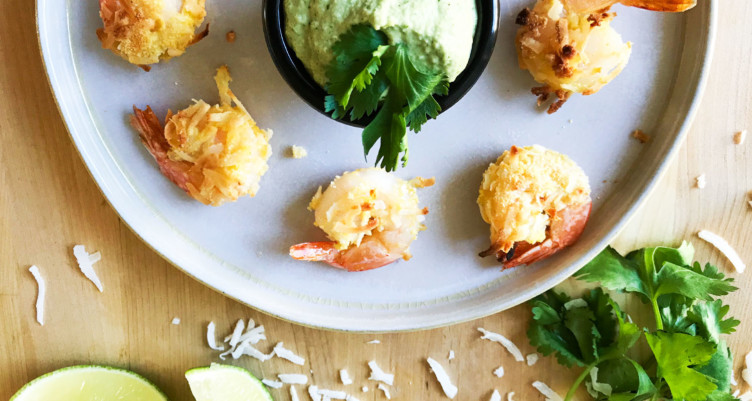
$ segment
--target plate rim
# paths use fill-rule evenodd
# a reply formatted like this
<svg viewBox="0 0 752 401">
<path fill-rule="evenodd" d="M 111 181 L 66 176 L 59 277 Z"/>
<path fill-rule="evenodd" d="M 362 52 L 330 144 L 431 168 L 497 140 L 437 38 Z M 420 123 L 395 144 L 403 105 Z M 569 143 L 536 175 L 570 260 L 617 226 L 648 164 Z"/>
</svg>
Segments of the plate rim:
<svg viewBox="0 0 752 401">
<path fill-rule="evenodd" d="M 376 322 L 368 319 L 358 320 L 356 326 L 349 320 L 329 316 L 330 320 L 326 323 L 313 319 L 306 313 L 294 313 L 289 310 L 283 311 L 260 300 L 263 296 L 246 296 L 247 288 L 222 286 L 217 284 L 220 280 L 231 284 L 232 278 L 217 280 L 211 278 L 209 268 L 189 269 L 185 256 L 176 255 L 158 242 L 151 243 L 152 235 L 142 233 L 144 221 L 137 221 L 133 213 L 128 213 L 121 200 L 115 196 L 116 189 L 106 183 L 103 173 L 95 163 L 95 156 L 87 152 L 83 146 L 84 139 L 79 132 L 73 130 L 75 117 L 60 103 L 62 88 L 56 73 L 59 61 L 50 59 L 49 44 L 42 39 L 47 27 L 42 24 L 43 14 L 39 11 L 50 3 L 56 3 L 50 0 L 35 0 L 37 38 L 47 81 L 54 101 L 70 137 L 90 176 L 94 179 L 100 192 L 128 228 L 142 241 L 165 260 L 193 279 L 226 296 L 252 308 L 285 321 L 319 329 L 349 332 L 378 333 L 424 330 L 466 322 L 494 314 L 518 305 L 564 281 L 614 239 L 628 223 L 654 190 L 676 156 L 690 129 L 702 99 L 710 70 L 717 28 L 718 0 L 699 3 L 705 5 L 707 32 L 696 46 L 702 53 L 696 62 L 700 70 L 692 75 L 692 86 L 688 99 L 682 107 L 684 117 L 679 124 L 674 140 L 667 142 L 668 148 L 651 178 L 644 183 L 643 190 L 631 203 L 624 214 L 590 250 L 581 254 L 573 263 L 550 274 L 530 288 L 517 294 L 515 298 L 506 302 L 473 309 L 462 309 L 460 314 L 455 311 L 443 312 L 440 316 L 418 322 L 407 323 L 400 321 L 389 322 L 381 319 Z M 65 8 L 65 23 L 67 38 L 70 46 L 70 38 L 67 13 L 69 0 L 57 4 Z M 97 130 L 91 115 L 87 121 Z M 73 61 L 70 68 L 76 70 Z M 681 61 L 685 58 L 683 48 Z M 684 30 L 689 25 L 685 22 Z"/>
</svg>

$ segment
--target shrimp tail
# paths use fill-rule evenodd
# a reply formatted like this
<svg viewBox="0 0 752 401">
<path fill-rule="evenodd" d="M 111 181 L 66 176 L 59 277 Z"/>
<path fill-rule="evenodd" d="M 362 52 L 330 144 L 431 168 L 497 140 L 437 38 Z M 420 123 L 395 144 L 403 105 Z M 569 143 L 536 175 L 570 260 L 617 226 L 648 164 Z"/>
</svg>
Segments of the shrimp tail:
<svg viewBox="0 0 752 401">
<path fill-rule="evenodd" d="M 568 11 L 578 14 L 596 13 L 607 9 L 617 2 L 627 6 L 640 8 L 652 11 L 669 12 L 682 12 L 691 9 L 697 4 L 697 0 L 564 0 L 563 3 Z"/>
<path fill-rule="evenodd" d="M 673 12 L 682 12 L 690 9 L 696 6 L 697 2 L 696 0 L 621 0 L 621 3 L 627 6 L 640 8 L 652 11 Z"/>
<path fill-rule="evenodd" d="M 190 167 L 187 163 L 174 161 L 169 158 L 168 154 L 169 144 L 164 134 L 164 128 L 149 105 L 144 111 L 133 106 L 134 114 L 131 115 L 130 120 L 131 126 L 139 132 L 139 136 L 143 144 L 154 158 L 163 174 L 180 188 L 190 194 L 188 183 L 189 183 L 188 171 Z"/>
<path fill-rule="evenodd" d="M 290 256 L 297 260 L 308 261 L 320 261 L 328 263 L 334 262 L 339 251 L 334 246 L 334 242 L 309 242 L 307 243 L 303 243 L 292 246 L 289 251 Z"/>
<path fill-rule="evenodd" d="M 323 262 L 335 267 L 343 269 L 352 272 L 366 271 L 384 266 L 393 262 L 400 257 L 394 256 L 387 252 L 383 246 L 379 246 L 376 242 L 369 242 L 367 246 L 354 247 L 341 251 L 335 248 L 335 242 L 309 242 L 295 245 L 291 247 L 289 253 L 294 259 L 306 261 Z"/>
<path fill-rule="evenodd" d="M 498 261 L 502 263 L 503 269 L 511 268 L 522 265 L 528 265 L 550 256 L 577 241 L 584 230 L 591 211 L 592 201 L 572 207 L 568 207 L 553 214 L 548 237 L 542 242 L 535 244 L 531 244 L 523 241 L 515 243 L 512 248 L 505 252 L 501 249 L 501 242 L 494 244 L 488 249 L 480 253 L 481 257 L 495 255 Z"/>
</svg>

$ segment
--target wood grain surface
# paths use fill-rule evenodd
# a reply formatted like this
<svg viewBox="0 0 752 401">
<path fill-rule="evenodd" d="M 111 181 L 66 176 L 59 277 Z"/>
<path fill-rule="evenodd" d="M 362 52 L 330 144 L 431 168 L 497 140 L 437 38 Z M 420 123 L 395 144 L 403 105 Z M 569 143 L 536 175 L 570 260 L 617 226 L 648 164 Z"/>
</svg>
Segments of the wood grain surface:
<svg viewBox="0 0 752 401">
<path fill-rule="evenodd" d="M 219 334 L 224 335 L 237 319 L 250 317 L 266 326 L 269 339 L 264 351 L 278 340 L 307 359 L 304 368 L 276 358 L 263 364 L 249 358 L 233 362 L 264 378 L 280 373 L 312 373 L 313 382 L 323 387 L 342 389 L 336 372 L 346 367 L 356 382 L 345 389 L 363 400 L 384 400 L 367 379 L 367 360 L 375 359 L 385 370 L 398 374 L 391 395 L 396 400 L 434 400 L 445 399 L 424 360 L 429 356 L 443 362 L 460 391 L 457 400 L 488 400 L 493 389 L 517 392 L 516 400 L 543 400 L 530 386 L 532 380 L 540 379 L 562 392 L 578 372 L 564 370 L 548 357 L 531 367 L 516 362 L 499 345 L 480 340 L 476 327 L 497 331 L 515 340 L 525 353 L 533 352 L 524 335 L 530 313 L 525 305 L 477 321 L 429 331 L 384 335 L 357 335 L 309 329 L 276 319 L 231 300 L 198 283 L 164 261 L 126 227 L 100 193 L 73 146 L 53 100 L 42 65 L 36 36 L 33 0 L 1 0 L 0 9 L 0 247 L 0 399 L 7 399 L 28 381 L 51 370 L 74 364 L 107 364 L 131 369 L 151 379 L 173 400 L 192 400 L 183 374 L 187 369 L 218 361 L 217 354 L 205 345 L 205 326 L 211 319 L 217 323 Z M 752 190 L 752 139 L 738 147 L 731 142 L 735 131 L 752 127 L 752 4 L 749 0 L 724 0 L 720 2 L 719 26 L 710 81 L 689 137 L 657 189 L 615 243 L 622 250 L 653 244 L 675 244 L 690 238 L 698 250 L 697 258 L 715 263 L 730 273 L 730 264 L 694 234 L 703 227 L 722 234 L 749 264 L 752 260 L 752 209 L 747 204 L 747 192 Z M 736 356 L 737 378 L 744 354 L 752 348 L 752 310 L 749 306 L 752 274 L 734 275 L 743 289 L 729 297 L 733 314 L 743 320 L 738 333 L 729 339 Z M 102 294 L 78 272 L 70 248 L 78 242 L 104 254 L 97 268 L 106 290 Z M 40 267 L 48 283 L 47 320 L 43 328 L 34 321 L 35 284 L 27 269 L 32 263 Z M 693 188 L 695 177 L 705 173 L 708 186 L 702 190 Z M 271 391 L 279 401 L 289 399 L 287 389 Z M 502 364 L 508 373 L 499 380 L 491 372 Z M 450 349 L 457 355 L 450 363 L 445 360 Z M 171 325 L 172 317 L 183 319 L 180 325 Z M 377 337 L 382 344 L 366 344 Z M 364 384 L 372 391 L 360 392 Z"/>
</svg>

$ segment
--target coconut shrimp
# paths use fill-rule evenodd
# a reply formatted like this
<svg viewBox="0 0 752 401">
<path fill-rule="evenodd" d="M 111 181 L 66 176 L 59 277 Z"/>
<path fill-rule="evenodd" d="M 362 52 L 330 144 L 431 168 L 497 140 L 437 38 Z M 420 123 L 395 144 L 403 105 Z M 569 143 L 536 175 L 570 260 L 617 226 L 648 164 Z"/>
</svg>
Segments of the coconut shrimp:
<svg viewBox="0 0 752 401">
<path fill-rule="evenodd" d="M 368 168 L 345 173 L 334 179 L 323 193 L 320 187 L 310 204 L 309 209 L 315 211 L 315 224 L 325 232 L 331 241 L 303 243 L 290 247 L 290 255 L 295 259 L 309 261 L 319 261 L 350 271 L 363 271 L 378 268 L 400 259 L 409 260 L 411 256 L 409 246 L 416 239 L 419 232 L 425 229 L 423 222 L 429 210 L 419 208 L 416 188 L 432 186 L 435 180 L 421 178 L 405 181 L 379 168 Z"/>
<path fill-rule="evenodd" d="M 618 76 L 626 65 L 631 55 L 631 42 L 624 43 L 618 32 L 611 27 L 610 23 L 617 14 L 608 10 L 618 0 L 538 0 L 533 9 L 525 9 L 517 16 L 516 23 L 520 25 L 516 38 L 516 46 L 520 68 L 529 71 L 535 80 L 544 85 L 531 90 L 537 96 L 539 106 L 548 100 L 552 94 L 557 98 L 548 109 L 549 114 L 556 112 L 569 98 L 573 92 L 591 96 Z M 695 0 L 622 0 L 624 5 L 659 11 L 683 11 L 695 6 Z"/>
<path fill-rule="evenodd" d="M 272 131 L 260 129 L 247 111 L 229 88 L 230 77 L 228 69 L 224 66 L 218 69 L 215 79 L 220 95 L 220 104 L 212 106 L 201 100 L 174 115 L 168 111 L 164 129 L 149 105 L 144 111 L 134 107 L 134 113 L 131 117 L 131 125 L 137 130 L 144 145 L 154 158 L 163 174 L 192 197 L 207 205 L 217 206 L 246 195 L 253 197 L 259 189 L 260 179 L 268 169 L 267 161 L 272 152 L 269 142 Z"/>
<path fill-rule="evenodd" d="M 206 15 L 205 0 L 99 0 L 100 14 L 104 27 L 97 30 L 97 35 L 103 47 L 133 64 L 138 65 L 148 71 L 148 65 L 182 55 L 187 47 L 198 42 L 208 34 L 208 26 L 202 31 L 196 34 L 196 29 L 201 25 Z"/>
<path fill-rule="evenodd" d="M 482 217 L 490 226 L 491 247 L 480 253 L 481 257 L 493 255 L 500 261 L 505 269 L 538 261 L 574 243 L 584 230 L 591 208 L 590 188 L 587 177 L 579 166 L 565 155 L 535 145 L 522 148 L 514 146 L 503 154 L 485 171 L 479 193 L 478 203 Z"/>
</svg>

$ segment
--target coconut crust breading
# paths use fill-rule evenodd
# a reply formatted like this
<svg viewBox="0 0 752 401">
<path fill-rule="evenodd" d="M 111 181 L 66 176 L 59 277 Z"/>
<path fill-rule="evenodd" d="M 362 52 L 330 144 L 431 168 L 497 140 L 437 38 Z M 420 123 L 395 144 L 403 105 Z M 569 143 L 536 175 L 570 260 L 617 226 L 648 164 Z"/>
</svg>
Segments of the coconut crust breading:
<svg viewBox="0 0 752 401">
<path fill-rule="evenodd" d="M 100 0 L 100 15 L 104 26 L 96 31 L 103 48 L 109 50 L 131 63 L 140 66 L 148 71 L 148 65 L 182 55 L 189 46 L 196 43 L 208 35 L 208 26 L 196 34 L 206 15 L 205 0 Z"/>
</svg>

